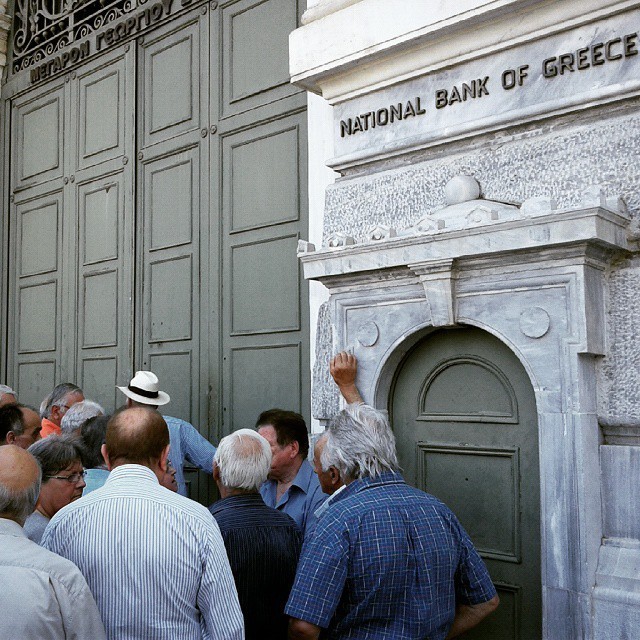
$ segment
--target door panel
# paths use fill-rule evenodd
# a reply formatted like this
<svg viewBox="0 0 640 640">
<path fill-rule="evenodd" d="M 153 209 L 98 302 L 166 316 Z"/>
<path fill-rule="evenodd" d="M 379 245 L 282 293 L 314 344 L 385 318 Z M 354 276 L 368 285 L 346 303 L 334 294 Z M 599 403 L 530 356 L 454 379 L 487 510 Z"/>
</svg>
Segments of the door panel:
<svg viewBox="0 0 640 640">
<path fill-rule="evenodd" d="M 133 206 L 134 168 L 130 160 L 135 154 L 135 131 L 133 126 L 135 50 L 128 47 L 120 47 L 84 66 L 71 83 L 72 134 L 69 138 L 74 147 L 75 164 L 70 167 L 69 188 L 73 195 L 73 206 L 66 212 L 72 225 L 66 239 L 70 253 L 75 254 L 75 269 L 67 271 L 69 318 L 68 334 L 76 337 L 76 355 L 68 367 L 75 370 L 73 380 L 83 388 L 86 397 L 97 400 L 110 412 L 124 402 L 115 385 L 128 376 L 133 355 L 132 324 L 132 255 L 134 216 Z"/>
<path fill-rule="evenodd" d="M 301 226 L 306 219 L 306 185 L 298 159 L 306 155 L 305 114 L 293 114 L 259 126 L 230 133 L 222 138 L 222 165 L 232 169 L 223 174 L 223 291 L 224 379 L 232 381 L 224 396 L 225 431 L 251 426 L 263 410 L 277 406 L 308 414 L 307 393 L 303 391 L 308 383 L 308 359 L 301 345 L 308 321 L 307 295 L 296 253 Z"/>
<path fill-rule="evenodd" d="M 14 193 L 18 189 L 62 177 L 64 168 L 63 142 L 66 95 L 64 83 L 61 79 L 39 88 L 36 93 L 31 93 L 18 99 L 13 103 L 12 116 L 12 148 L 16 150 L 15 161 L 12 168 L 12 189 Z"/>
<path fill-rule="evenodd" d="M 491 640 L 497 638 L 531 640 L 541 637 L 540 518 L 538 439 L 535 397 L 527 375 L 517 358 L 505 345 L 491 335 L 477 329 L 439 330 L 421 341 L 405 358 L 394 383 L 391 406 L 392 423 L 396 434 L 400 459 L 407 481 L 439 498 L 448 505 L 459 518 L 489 568 L 502 602 L 496 613 L 464 637 Z"/>
<path fill-rule="evenodd" d="M 192 15 L 187 24 L 173 25 L 158 31 L 146 39 L 143 50 L 142 68 L 145 103 L 145 108 L 140 111 L 142 123 L 142 148 L 190 131 L 198 130 L 201 120 L 200 106 L 201 102 L 201 90 L 206 95 L 207 84 L 202 82 L 207 76 L 207 65 L 205 60 L 201 60 L 202 20 Z"/>
<path fill-rule="evenodd" d="M 265 104 L 299 92 L 289 83 L 288 38 L 290 33 L 297 28 L 300 6 L 296 0 L 241 0 L 237 2 L 227 2 L 221 8 L 220 15 L 222 38 L 222 64 L 223 74 L 222 97 L 222 116 L 227 117 Z"/>
<path fill-rule="evenodd" d="M 209 228 L 209 168 L 207 164 L 210 141 L 208 108 L 209 92 L 209 22 L 207 13 L 199 9 L 159 29 L 139 43 L 138 96 L 138 128 L 140 144 L 138 155 L 138 208 L 139 266 L 141 277 L 136 285 L 137 310 L 136 317 L 137 351 L 136 366 L 153 370 L 172 399 L 162 412 L 191 422 L 205 437 L 209 437 L 207 390 L 209 385 L 207 337 L 207 291 L 208 237 L 200 232 Z M 209 480 L 199 480 L 197 471 L 189 471 L 187 477 L 190 497 L 209 503 Z"/>
</svg>

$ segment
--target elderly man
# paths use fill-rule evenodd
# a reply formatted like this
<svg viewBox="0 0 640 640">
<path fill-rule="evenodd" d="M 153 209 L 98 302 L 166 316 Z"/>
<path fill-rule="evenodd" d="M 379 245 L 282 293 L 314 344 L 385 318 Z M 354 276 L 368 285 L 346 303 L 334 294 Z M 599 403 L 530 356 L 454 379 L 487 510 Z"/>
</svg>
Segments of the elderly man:
<svg viewBox="0 0 640 640">
<path fill-rule="evenodd" d="M 298 413 L 276 409 L 263 412 L 255 423 L 259 434 L 267 440 L 271 448 L 272 458 L 268 479 L 260 488 L 260 493 L 267 506 L 280 510 L 292 517 L 304 533 L 313 528 L 315 521 L 315 512 L 327 496 L 323 493 L 318 479 L 307 459 L 309 447 L 309 439 L 304 418 Z"/>
<path fill-rule="evenodd" d="M 50 522 L 42 540 L 43 546 L 73 561 L 84 575 L 95 597 L 110 639 L 198 640 L 202 638 L 217 640 L 242 640 L 244 631 L 242 615 L 233 578 L 218 525 L 205 507 L 159 485 L 167 472 L 169 433 L 166 423 L 158 412 L 147 408 L 136 407 L 117 412 L 108 423 L 103 453 L 110 474 L 104 486 L 59 511 Z"/>
<path fill-rule="evenodd" d="M 321 629 L 326 629 L 326 638 L 364 640 L 381 638 L 442 640 L 455 637 L 476 625 L 498 605 L 498 597 L 486 568 L 454 514 L 436 498 L 405 484 L 399 471 L 393 434 L 384 415 L 364 404 L 353 404 L 336 416 L 330 424 L 321 461 L 324 472 L 333 466 L 347 485 L 319 521 L 314 533 L 305 544 L 292 591 L 285 610 L 291 617 L 290 639 L 318 639 Z"/>
<path fill-rule="evenodd" d="M 287 636 L 287 619 L 284 609 L 294 578 L 303 535 L 291 517 L 266 506 L 258 490 L 267 477 L 271 462 L 271 450 L 268 442 L 253 430 L 241 429 L 227 436 L 220 441 L 214 460 L 213 474 L 222 498 L 209 508 L 220 527 L 235 580 L 244 617 L 246 640 L 285 640 Z"/>
<path fill-rule="evenodd" d="M 66 412 L 61 421 L 60 427 L 63 434 L 73 434 L 79 431 L 83 424 L 91 418 L 104 415 L 104 410 L 102 406 L 96 402 L 89 400 L 82 400 L 84 401 L 73 404 Z"/>
<path fill-rule="evenodd" d="M 187 488 L 184 476 L 183 466 L 185 460 L 211 475 L 213 460 L 216 449 L 191 424 L 181 419 L 169 416 L 163 416 L 170 433 L 170 452 L 169 457 L 172 467 L 176 470 L 175 479 L 178 484 L 178 492 L 182 495 L 187 496 Z M 138 371 L 127 387 L 121 386 L 116 387 L 128 398 L 126 407 L 140 406 L 157 410 L 158 406 L 164 406 L 170 402 L 170 396 L 159 389 L 159 380 L 153 372 L 147 371 Z"/>
<path fill-rule="evenodd" d="M 313 467 L 319 481 L 323 493 L 329 496 L 316 510 L 314 515 L 316 520 L 322 516 L 345 487 L 339 471 L 335 466 L 330 466 L 325 470 L 322 468 L 321 459 L 329 434 L 325 431 L 318 439 L 314 447 Z"/>
<path fill-rule="evenodd" d="M 14 445 L 0 447 L 0 582 L 2 586 L 0 593 L 0 637 L 8 639 L 69 640 L 104 640 L 105 632 L 95 601 L 81 573 L 73 563 L 40 547 L 26 538 L 22 528 L 26 517 L 34 509 L 40 485 L 40 470 L 36 461 L 28 452 Z"/>
<path fill-rule="evenodd" d="M 17 403 L 17 395 L 15 391 L 9 386 L 0 384 L 0 407 L 2 407 L 9 404 L 13 404 Z"/>
<path fill-rule="evenodd" d="M 67 410 L 69 409 L 76 403 L 84 401 L 83 390 L 74 384 L 68 382 L 57 385 L 53 390 L 42 402 L 40 408 L 40 416 L 42 419 L 42 428 L 41 435 L 43 438 L 54 434 L 61 435 L 61 421 Z"/>
<path fill-rule="evenodd" d="M 0 408 L 0 445 L 10 444 L 14 444 L 22 448 L 26 449 L 40 438 L 41 427 L 39 415 L 33 410 L 21 404 L 8 404 Z"/>
</svg>

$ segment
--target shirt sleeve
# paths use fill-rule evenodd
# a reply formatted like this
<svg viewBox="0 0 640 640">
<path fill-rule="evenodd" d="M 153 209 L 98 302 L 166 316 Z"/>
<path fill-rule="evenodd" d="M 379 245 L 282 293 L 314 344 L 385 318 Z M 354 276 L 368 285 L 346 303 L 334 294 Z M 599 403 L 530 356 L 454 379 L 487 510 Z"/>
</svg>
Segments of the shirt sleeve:
<svg viewBox="0 0 640 640">
<path fill-rule="evenodd" d="M 180 435 L 183 453 L 185 458 L 192 464 L 212 475 L 213 458 L 217 449 L 206 439 L 200 434 L 194 426 L 187 422 L 183 422 L 180 429 Z"/>
<path fill-rule="evenodd" d="M 51 579 L 51 585 L 59 605 L 66 640 L 106 640 L 105 631 L 98 608 L 86 582 L 78 570 L 77 575 L 69 577 L 73 584 L 73 589 L 71 593 L 67 587 L 55 579 Z"/>
<path fill-rule="evenodd" d="M 455 576 L 456 600 L 458 604 L 476 605 L 492 599 L 496 595 L 496 591 L 486 566 L 473 545 L 468 535 L 460 523 L 456 521 L 456 525 L 459 530 L 461 550 L 460 559 Z"/>
<path fill-rule="evenodd" d="M 324 628 L 328 627 L 340 601 L 347 575 L 349 546 L 346 532 L 341 532 L 339 525 L 333 518 L 328 524 L 325 517 L 317 526 L 315 534 L 305 540 L 294 583 L 284 612 L 290 616 Z"/>
<path fill-rule="evenodd" d="M 231 571 L 223 540 L 216 522 L 212 517 L 211 526 L 207 531 L 206 542 L 203 551 L 203 575 L 197 598 L 198 608 L 202 614 L 206 628 L 212 640 L 244 640 L 244 621 L 233 576 Z"/>
</svg>

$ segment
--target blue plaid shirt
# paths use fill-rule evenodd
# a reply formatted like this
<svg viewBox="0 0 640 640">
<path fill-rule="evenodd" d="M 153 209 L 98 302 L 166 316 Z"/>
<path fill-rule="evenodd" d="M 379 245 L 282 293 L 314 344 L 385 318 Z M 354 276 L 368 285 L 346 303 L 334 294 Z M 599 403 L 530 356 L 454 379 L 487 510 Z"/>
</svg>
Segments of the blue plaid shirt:
<svg viewBox="0 0 640 640">
<path fill-rule="evenodd" d="M 454 618 L 456 604 L 478 604 L 489 600 L 497 594 L 486 568 L 454 514 L 436 498 L 405 484 L 401 475 L 389 472 L 375 478 L 360 479 L 349 484 L 318 522 L 314 534 L 305 541 L 295 581 L 285 611 L 289 615 L 327 629 L 322 638 L 363 640 L 444 639 Z"/>
</svg>

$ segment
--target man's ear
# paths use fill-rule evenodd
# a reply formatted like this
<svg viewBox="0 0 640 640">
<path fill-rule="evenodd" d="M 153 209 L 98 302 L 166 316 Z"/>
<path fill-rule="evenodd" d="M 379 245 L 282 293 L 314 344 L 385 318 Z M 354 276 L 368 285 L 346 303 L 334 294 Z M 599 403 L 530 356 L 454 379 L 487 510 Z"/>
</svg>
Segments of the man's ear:
<svg viewBox="0 0 640 640">
<path fill-rule="evenodd" d="M 213 464 L 212 473 L 214 481 L 217 482 L 220 480 L 220 470 L 215 460 L 214 460 Z"/>
<path fill-rule="evenodd" d="M 112 467 L 110 462 L 109 457 L 106 446 L 104 443 L 101 447 L 101 453 L 102 455 L 108 470 L 111 471 Z"/>
<path fill-rule="evenodd" d="M 329 476 L 331 481 L 333 485 L 336 485 L 340 483 L 340 474 L 336 467 L 332 466 L 330 466 L 328 470 Z"/>
<path fill-rule="evenodd" d="M 160 461 L 160 466 L 163 471 L 166 472 L 168 471 L 168 456 L 170 447 L 169 443 L 163 450 L 161 454 Z"/>
<path fill-rule="evenodd" d="M 15 444 L 16 436 L 14 432 L 12 431 L 8 431 L 5 437 L 5 444 Z"/>
<path fill-rule="evenodd" d="M 294 440 L 288 444 L 291 445 L 292 449 L 292 453 L 291 458 L 295 458 L 299 453 L 300 449 L 298 441 Z"/>
</svg>

